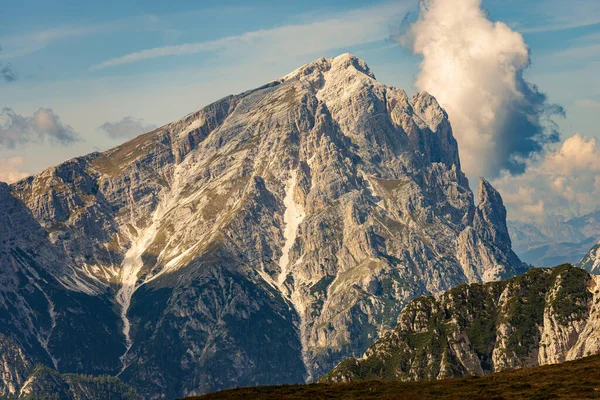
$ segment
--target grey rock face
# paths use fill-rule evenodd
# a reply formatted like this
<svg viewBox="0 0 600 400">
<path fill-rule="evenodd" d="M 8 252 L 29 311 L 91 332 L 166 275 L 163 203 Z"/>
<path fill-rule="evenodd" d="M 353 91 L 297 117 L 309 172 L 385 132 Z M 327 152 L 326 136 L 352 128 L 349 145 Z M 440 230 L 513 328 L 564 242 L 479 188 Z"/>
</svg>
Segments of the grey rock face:
<svg viewBox="0 0 600 400">
<path fill-rule="evenodd" d="M 15 395 L 34 366 L 39 362 L 65 372 L 76 372 L 90 374 L 113 374 L 119 371 L 119 355 L 124 351 L 117 316 L 109 299 L 89 293 L 83 280 L 78 291 L 70 290 L 74 282 L 72 278 L 79 268 L 61 248 L 51 243 L 47 233 L 36 221 L 27 207 L 11 195 L 7 185 L 0 182 L 0 354 L 4 358 L 0 395 Z"/>
<path fill-rule="evenodd" d="M 57 279 L 65 293 L 99 299 L 113 318 L 120 319 L 120 333 L 109 336 L 118 340 L 120 376 L 146 398 L 177 397 L 235 386 L 295 382 L 317 378 L 345 357 L 361 354 L 378 336 L 395 326 L 400 311 L 414 296 L 441 292 L 463 282 L 494 280 L 518 274 L 524 266 L 512 252 L 501 197 L 486 181 L 481 182 L 479 207 L 474 204 L 473 195 L 459 164 L 458 149 L 446 114 L 429 94 L 421 93 L 409 98 L 404 91 L 380 84 L 364 62 L 348 54 L 334 58 L 317 60 L 266 86 L 225 99 L 109 151 L 74 159 L 11 186 L 12 195 L 22 201 L 48 236 L 49 245 L 70 271 Z"/>
</svg>

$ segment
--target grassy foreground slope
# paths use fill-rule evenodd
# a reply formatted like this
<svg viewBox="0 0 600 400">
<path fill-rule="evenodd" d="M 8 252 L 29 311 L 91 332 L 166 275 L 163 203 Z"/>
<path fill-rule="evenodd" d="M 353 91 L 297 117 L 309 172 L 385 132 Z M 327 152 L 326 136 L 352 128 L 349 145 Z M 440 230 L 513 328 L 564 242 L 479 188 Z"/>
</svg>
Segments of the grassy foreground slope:
<svg viewBox="0 0 600 400">
<path fill-rule="evenodd" d="M 261 399 L 269 400 L 322 399 L 501 399 L 577 399 L 600 398 L 600 356 L 596 355 L 578 360 L 559 364 L 501 372 L 481 377 L 470 377 L 455 379 L 415 382 L 397 382 L 363 381 L 347 383 L 274 386 L 243 388 L 213 393 L 198 397 L 188 398 L 188 400 L 216 400 Z"/>
</svg>

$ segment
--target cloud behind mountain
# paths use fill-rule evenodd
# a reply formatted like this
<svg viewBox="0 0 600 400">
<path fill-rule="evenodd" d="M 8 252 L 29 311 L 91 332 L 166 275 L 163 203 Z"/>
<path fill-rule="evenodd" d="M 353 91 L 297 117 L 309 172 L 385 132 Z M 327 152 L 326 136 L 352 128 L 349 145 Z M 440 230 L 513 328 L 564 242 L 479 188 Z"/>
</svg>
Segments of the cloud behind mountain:
<svg viewBox="0 0 600 400">
<path fill-rule="evenodd" d="M 481 8 L 481 0 L 421 0 L 419 17 L 399 39 L 402 44 L 423 57 L 415 84 L 418 89 L 427 91 L 434 95 L 448 112 L 455 134 L 459 143 L 464 169 L 469 176 L 483 175 L 490 177 L 498 177 L 503 169 L 515 174 L 523 173 L 527 166 L 527 159 L 544 151 L 546 145 L 559 141 L 559 135 L 551 118 L 565 113 L 560 106 L 550 104 L 545 94 L 524 78 L 524 71 L 530 66 L 530 53 L 522 35 L 514 31 L 505 23 L 491 21 L 485 10 Z"/>
<path fill-rule="evenodd" d="M 125 138 L 131 138 L 150 131 L 156 128 L 156 125 L 146 123 L 143 119 L 136 119 L 128 115 L 119 121 L 113 122 L 106 122 L 99 127 L 98 129 L 114 139 Z"/>
</svg>

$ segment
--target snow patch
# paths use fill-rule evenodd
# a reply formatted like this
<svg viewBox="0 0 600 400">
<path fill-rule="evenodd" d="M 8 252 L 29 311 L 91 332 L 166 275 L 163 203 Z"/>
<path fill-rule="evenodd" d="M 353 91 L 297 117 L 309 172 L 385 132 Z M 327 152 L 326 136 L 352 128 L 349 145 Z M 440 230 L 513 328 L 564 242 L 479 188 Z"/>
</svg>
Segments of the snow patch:
<svg viewBox="0 0 600 400">
<path fill-rule="evenodd" d="M 126 349 L 121 357 L 122 367 L 120 374 L 127 368 L 127 355 L 133 344 L 130 333 L 131 325 L 128 314 L 134 292 L 142 285 L 148 282 L 157 276 L 149 277 L 143 282 L 138 281 L 138 275 L 144 265 L 141 257 L 155 239 L 160 229 L 164 216 L 172 209 L 177 206 L 178 197 L 170 193 L 161 193 L 161 201 L 159 201 L 153 214 L 151 224 L 142 230 L 136 226 L 133 210 L 136 202 L 130 189 L 130 222 L 135 231 L 133 235 L 125 225 L 121 233 L 129 239 L 131 244 L 125 255 L 121 265 L 120 276 L 120 282 L 121 286 L 114 299 L 121 309 L 121 317 L 123 325 L 122 332 L 125 339 Z M 186 175 L 175 170 L 172 191 L 180 189 L 185 181 Z M 173 264 L 182 259 L 178 258 Z M 187 252 L 179 256 L 184 256 Z"/>
<path fill-rule="evenodd" d="M 281 270 L 278 280 L 278 284 L 281 286 L 287 277 L 289 261 L 289 252 L 294 244 L 297 236 L 298 228 L 306 216 L 302 205 L 296 203 L 293 196 L 297 183 L 297 172 L 292 170 L 291 177 L 286 184 L 286 194 L 284 200 L 285 211 L 284 214 L 284 221 L 285 227 L 284 232 L 285 243 L 282 249 L 282 255 L 279 261 L 279 265 Z"/>
<path fill-rule="evenodd" d="M 125 367 L 125 356 L 133 344 L 130 335 L 130 322 L 127 315 L 133 294 L 137 288 L 138 274 L 144 265 L 141 257 L 147 248 L 152 242 L 156 234 L 156 225 L 153 223 L 149 228 L 145 230 L 141 236 L 132 241 L 132 245 L 126 253 L 122 263 L 121 276 L 121 287 L 117 293 L 115 300 L 121 307 L 121 318 L 123 323 L 123 327 L 122 331 L 126 341 L 126 353 L 121 357 Z"/>
<path fill-rule="evenodd" d="M 204 118 L 198 118 L 189 124 L 186 128 L 181 131 L 178 135 L 180 138 L 199 128 L 205 122 Z"/>
<path fill-rule="evenodd" d="M 301 297 L 296 291 L 292 292 L 290 296 L 286 296 L 287 289 L 283 286 L 290 270 L 290 264 L 289 253 L 296 240 L 298 232 L 298 228 L 305 218 L 305 212 L 303 206 L 294 202 L 294 192 L 297 185 L 297 171 L 292 171 L 291 176 L 286 185 L 286 191 L 283 203 L 285 207 L 284 216 L 284 232 L 285 243 L 282 249 L 282 255 L 279 261 L 280 270 L 281 270 L 276 283 L 279 288 L 280 293 L 290 302 L 296 311 L 300 320 L 297 329 L 302 348 L 302 358 L 308 372 L 310 370 L 309 366 L 308 345 L 308 338 L 306 334 L 306 320 L 304 316 L 306 309 Z M 264 272 L 258 271 L 266 282 L 270 283 L 268 278 Z M 293 265 L 298 265 L 301 261 L 303 256 Z M 307 377 L 308 381 L 314 378 L 311 376 Z"/>
</svg>

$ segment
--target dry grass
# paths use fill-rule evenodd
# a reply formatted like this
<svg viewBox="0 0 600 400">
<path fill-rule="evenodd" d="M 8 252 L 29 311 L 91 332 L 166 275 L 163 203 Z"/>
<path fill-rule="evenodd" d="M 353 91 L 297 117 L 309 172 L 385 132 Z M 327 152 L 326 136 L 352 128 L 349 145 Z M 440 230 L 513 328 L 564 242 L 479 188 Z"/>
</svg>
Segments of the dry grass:
<svg viewBox="0 0 600 400">
<path fill-rule="evenodd" d="M 486 376 L 410 383 L 396 382 L 367 381 L 339 384 L 322 384 L 269 386 L 236 389 L 214 393 L 189 399 L 209 400 L 262 399 L 268 400 L 325 399 L 462 399 L 577 399 L 600 398 L 600 356 L 592 356 L 580 360 L 554 365 L 508 371 Z"/>
</svg>

